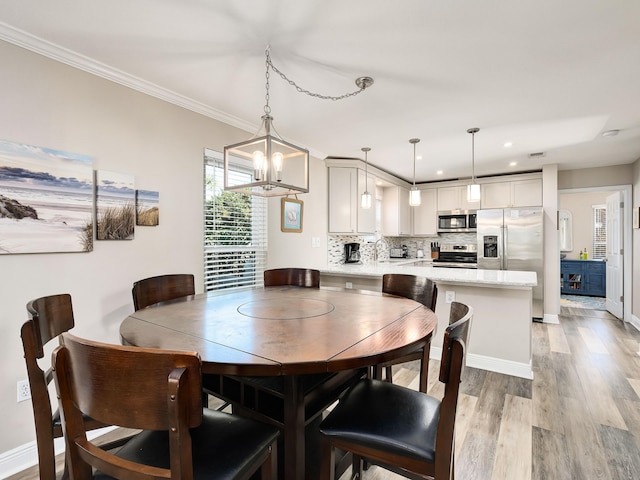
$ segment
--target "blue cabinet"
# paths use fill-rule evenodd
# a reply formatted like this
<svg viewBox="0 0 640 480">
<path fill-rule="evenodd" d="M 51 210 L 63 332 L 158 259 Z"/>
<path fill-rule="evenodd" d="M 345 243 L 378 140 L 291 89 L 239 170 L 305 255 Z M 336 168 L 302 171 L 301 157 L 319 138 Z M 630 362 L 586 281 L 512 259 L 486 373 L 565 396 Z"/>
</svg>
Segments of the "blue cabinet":
<svg viewBox="0 0 640 480">
<path fill-rule="evenodd" d="M 606 297 L 606 266 L 605 262 L 597 260 L 561 260 L 561 293 L 565 294 L 584 295 Z"/>
</svg>

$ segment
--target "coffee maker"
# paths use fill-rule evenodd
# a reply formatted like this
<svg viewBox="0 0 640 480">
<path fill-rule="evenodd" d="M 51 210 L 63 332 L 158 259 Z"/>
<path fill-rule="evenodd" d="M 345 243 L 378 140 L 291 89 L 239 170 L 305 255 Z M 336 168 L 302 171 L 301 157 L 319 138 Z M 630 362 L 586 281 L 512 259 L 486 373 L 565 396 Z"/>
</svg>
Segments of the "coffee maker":
<svg viewBox="0 0 640 480">
<path fill-rule="evenodd" d="M 359 252 L 360 244 L 358 243 L 346 243 L 344 246 L 344 263 L 356 263 L 360 262 L 360 250 Z"/>
</svg>

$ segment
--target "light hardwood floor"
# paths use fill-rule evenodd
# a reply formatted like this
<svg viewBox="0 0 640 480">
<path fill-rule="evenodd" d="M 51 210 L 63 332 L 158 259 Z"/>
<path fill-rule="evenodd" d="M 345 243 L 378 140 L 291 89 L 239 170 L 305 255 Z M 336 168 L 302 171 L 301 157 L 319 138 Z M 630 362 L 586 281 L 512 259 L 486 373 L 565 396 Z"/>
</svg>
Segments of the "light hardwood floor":
<svg viewBox="0 0 640 480">
<path fill-rule="evenodd" d="M 559 325 L 533 323 L 533 363 L 534 377 L 532 381 L 471 368 L 465 369 L 458 409 L 456 439 L 456 478 L 462 480 L 525 480 L 640 479 L 640 361 L 639 350 L 640 332 L 603 311 L 562 307 Z M 417 388 L 417 364 L 408 364 L 394 370 L 394 382 Z M 438 362 L 431 360 L 430 365 L 429 394 L 442 397 L 442 387 L 437 381 Z M 364 480 L 388 480 L 402 478 L 373 466 L 364 475 Z M 12 480 L 37 480 L 37 466 L 8 478 Z M 349 478 L 346 472 L 341 480 Z"/>
</svg>

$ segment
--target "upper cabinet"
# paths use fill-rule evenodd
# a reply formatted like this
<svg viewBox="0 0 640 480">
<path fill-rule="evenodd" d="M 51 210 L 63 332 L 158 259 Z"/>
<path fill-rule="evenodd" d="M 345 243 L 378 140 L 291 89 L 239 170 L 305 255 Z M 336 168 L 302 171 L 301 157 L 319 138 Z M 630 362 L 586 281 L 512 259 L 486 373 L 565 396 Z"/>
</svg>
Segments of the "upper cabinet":
<svg viewBox="0 0 640 480">
<path fill-rule="evenodd" d="M 446 211 L 455 210 L 475 210 L 480 208 L 480 202 L 469 202 L 467 199 L 467 188 L 465 184 L 461 186 L 453 186 L 441 187 L 437 189 L 437 200 L 438 210 Z M 484 185 L 480 187 L 483 189 Z"/>
<path fill-rule="evenodd" d="M 411 222 L 411 207 L 409 205 L 409 189 L 398 186 L 390 186 L 383 189 L 382 228 L 382 235 L 387 236 L 407 236 L 412 234 Z"/>
<path fill-rule="evenodd" d="M 436 188 L 421 190 L 421 205 L 416 207 L 411 207 L 413 211 L 413 235 L 437 235 L 437 216 L 438 206 L 437 202 L 438 198 Z"/>
<path fill-rule="evenodd" d="M 365 190 L 366 186 L 364 171 L 351 167 L 329 167 L 329 233 L 362 234 L 373 234 L 375 230 L 375 207 L 366 210 L 361 207 L 360 196 Z M 375 177 L 369 175 L 369 192 L 375 195 Z"/>
<path fill-rule="evenodd" d="M 542 179 L 528 179 L 526 180 L 520 180 L 482 184 L 481 189 L 481 208 L 506 208 L 511 207 L 542 206 Z"/>
</svg>

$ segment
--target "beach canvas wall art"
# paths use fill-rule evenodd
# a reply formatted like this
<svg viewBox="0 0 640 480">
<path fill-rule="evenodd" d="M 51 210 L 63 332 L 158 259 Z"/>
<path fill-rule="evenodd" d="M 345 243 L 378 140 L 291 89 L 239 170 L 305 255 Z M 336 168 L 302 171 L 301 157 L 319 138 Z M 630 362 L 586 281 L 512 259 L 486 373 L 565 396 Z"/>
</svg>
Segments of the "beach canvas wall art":
<svg viewBox="0 0 640 480">
<path fill-rule="evenodd" d="M 60 253 L 69 252 L 88 252 L 93 250 L 93 166 L 92 157 L 86 155 L 66 152 L 47 148 L 0 140 L 0 254 Z"/>
<path fill-rule="evenodd" d="M 96 171 L 96 240 L 130 240 L 134 239 L 135 219 L 135 199 L 134 176 L 128 174 L 104 171 Z"/>
<path fill-rule="evenodd" d="M 136 225 L 143 226 L 157 226 L 159 223 L 159 192 L 146 190 L 136 190 Z"/>
</svg>

